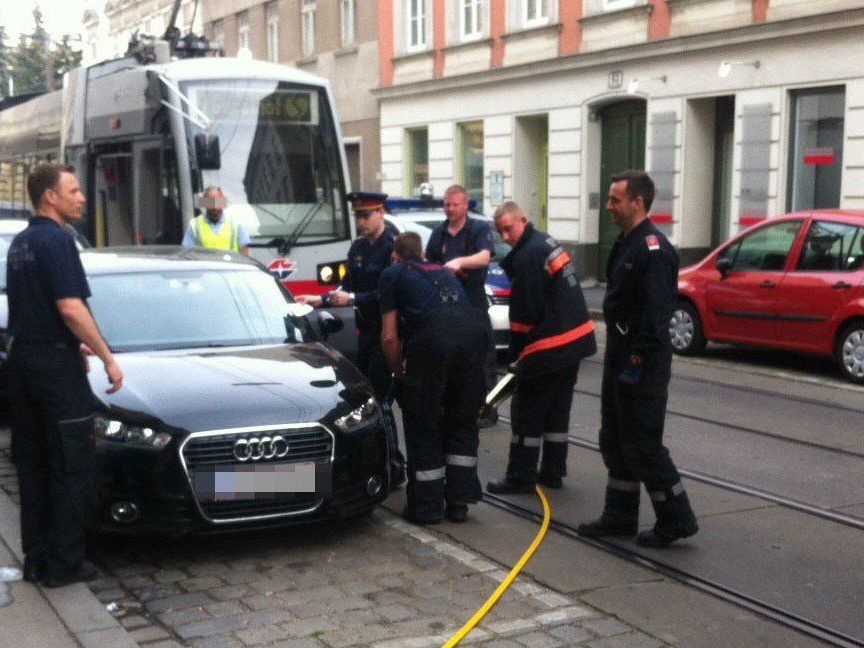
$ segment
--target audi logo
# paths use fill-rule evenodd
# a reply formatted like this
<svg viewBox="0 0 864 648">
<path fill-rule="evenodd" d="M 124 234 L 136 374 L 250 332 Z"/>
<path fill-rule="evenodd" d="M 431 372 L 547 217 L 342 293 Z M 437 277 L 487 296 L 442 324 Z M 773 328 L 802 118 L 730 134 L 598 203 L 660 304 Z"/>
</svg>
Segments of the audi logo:
<svg viewBox="0 0 864 648">
<path fill-rule="evenodd" d="M 236 459 L 241 462 L 267 460 L 284 458 L 289 453 L 289 447 L 288 443 L 282 435 L 277 435 L 272 437 L 266 436 L 259 439 L 258 437 L 238 439 L 234 444 L 233 453 Z"/>
</svg>

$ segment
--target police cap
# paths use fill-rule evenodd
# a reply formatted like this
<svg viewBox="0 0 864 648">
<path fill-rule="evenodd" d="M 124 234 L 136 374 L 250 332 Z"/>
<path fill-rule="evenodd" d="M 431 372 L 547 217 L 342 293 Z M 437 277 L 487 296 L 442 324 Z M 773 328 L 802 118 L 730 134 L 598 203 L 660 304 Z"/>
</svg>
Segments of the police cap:
<svg viewBox="0 0 864 648">
<path fill-rule="evenodd" d="M 383 210 L 387 194 L 377 192 L 359 191 L 348 193 L 347 198 L 351 205 L 352 210 L 355 214 L 359 214 L 372 211 Z"/>
</svg>

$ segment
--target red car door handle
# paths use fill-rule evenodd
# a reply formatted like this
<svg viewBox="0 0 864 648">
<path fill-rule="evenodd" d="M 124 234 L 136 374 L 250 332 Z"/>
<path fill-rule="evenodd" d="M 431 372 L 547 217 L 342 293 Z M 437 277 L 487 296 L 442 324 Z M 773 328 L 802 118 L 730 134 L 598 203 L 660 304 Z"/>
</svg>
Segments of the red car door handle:
<svg viewBox="0 0 864 648">
<path fill-rule="evenodd" d="M 834 289 L 848 289 L 852 287 L 853 286 L 849 283 L 843 281 L 839 281 L 830 286 Z"/>
<path fill-rule="evenodd" d="M 764 281 L 759 284 L 760 289 L 761 288 L 772 289 L 776 287 L 776 284 L 770 281 Z"/>
</svg>

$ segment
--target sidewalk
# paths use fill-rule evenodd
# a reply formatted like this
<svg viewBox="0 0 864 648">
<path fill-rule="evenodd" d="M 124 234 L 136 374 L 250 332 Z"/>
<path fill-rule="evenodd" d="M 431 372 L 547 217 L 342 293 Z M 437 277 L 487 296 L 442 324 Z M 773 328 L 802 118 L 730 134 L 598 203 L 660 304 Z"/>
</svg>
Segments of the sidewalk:
<svg viewBox="0 0 864 648">
<path fill-rule="evenodd" d="M 0 609 L 0 645 L 21 648 L 111 647 L 124 648 L 138 646 L 118 622 L 97 599 L 85 584 L 81 583 L 51 590 L 22 581 L 8 583 L 14 602 Z M 19 507 L 0 487 L 0 566 L 21 566 L 23 559 L 20 540 Z M 8 466 L 3 466 L 0 478 L 5 482 L 15 479 Z M 3 435 L 4 444 L 8 444 L 8 435 Z"/>
</svg>

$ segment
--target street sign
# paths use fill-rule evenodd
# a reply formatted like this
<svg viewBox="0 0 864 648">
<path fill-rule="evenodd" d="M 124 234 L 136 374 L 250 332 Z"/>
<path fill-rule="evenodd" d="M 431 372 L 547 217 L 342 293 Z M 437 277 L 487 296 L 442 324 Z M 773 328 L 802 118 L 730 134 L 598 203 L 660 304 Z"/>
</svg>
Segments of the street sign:
<svg viewBox="0 0 864 648">
<path fill-rule="evenodd" d="M 504 187 L 504 171 L 490 171 L 490 205 L 499 205 L 503 203 Z"/>
</svg>

